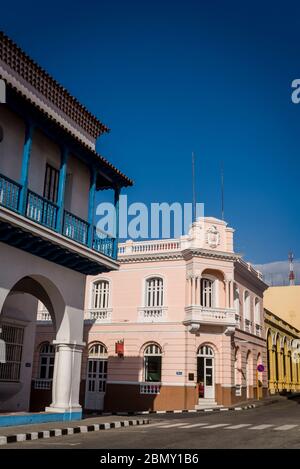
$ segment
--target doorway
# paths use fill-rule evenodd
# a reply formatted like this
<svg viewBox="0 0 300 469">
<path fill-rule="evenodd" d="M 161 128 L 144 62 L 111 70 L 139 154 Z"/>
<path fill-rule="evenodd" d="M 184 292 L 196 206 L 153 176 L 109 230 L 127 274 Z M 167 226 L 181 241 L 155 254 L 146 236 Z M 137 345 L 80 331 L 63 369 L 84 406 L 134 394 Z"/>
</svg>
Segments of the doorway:
<svg viewBox="0 0 300 469">
<path fill-rule="evenodd" d="M 104 401 L 106 388 L 107 372 L 107 352 L 106 347 L 102 344 L 99 343 L 92 346 L 89 351 L 89 356 L 87 364 L 86 395 L 85 393 L 85 408 L 89 410 L 103 410 L 104 406 Z"/>
<path fill-rule="evenodd" d="M 199 387 L 199 398 L 210 399 L 215 399 L 215 389 L 214 366 L 214 352 L 212 348 L 206 345 L 201 347 L 198 351 L 197 358 L 197 380 Z"/>
</svg>

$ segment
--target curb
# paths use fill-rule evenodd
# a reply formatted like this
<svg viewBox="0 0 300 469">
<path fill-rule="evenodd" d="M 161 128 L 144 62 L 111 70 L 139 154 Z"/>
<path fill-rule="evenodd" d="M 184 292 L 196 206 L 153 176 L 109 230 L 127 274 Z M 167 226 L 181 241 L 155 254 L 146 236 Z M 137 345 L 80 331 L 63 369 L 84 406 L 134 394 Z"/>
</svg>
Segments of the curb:
<svg viewBox="0 0 300 469">
<path fill-rule="evenodd" d="M 50 438 L 53 437 L 70 435 L 97 431 L 113 429 L 117 428 L 149 424 L 149 419 L 141 419 L 139 420 L 135 420 L 119 421 L 108 423 L 95 424 L 89 425 L 63 428 L 57 429 L 53 429 L 36 432 L 23 433 L 10 435 L 6 436 L 0 436 L 0 446 L 12 443 L 42 439 Z"/>
<path fill-rule="evenodd" d="M 144 411 L 135 413 L 135 415 L 139 415 L 141 414 L 145 415 L 152 414 L 172 414 L 193 413 L 199 413 L 214 412 L 235 411 L 246 410 L 255 408 L 258 406 L 255 404 L 250 404 L 250 405 L 238 407 L 224 407 L 216 408 L 194 409 L 189 409 L 179 410 L 157 411 Z M 116 415 L 121 415 L 118 413 L 116 413 Z"/>
<path fill-rule="evenodd" d="M 172 410 L 158 410 L 156 411 L 152 410 L 148 411 L 114 412 L 107 412 L 95 414 L 91 414 L 94 415 L 111 416 L 115 415 L 120 416 L 135 416 L 142 415 L 165 414 L 171 414 L 194 413 L 217 412 L 239 410 L 246 410 L 255 408 L 260 406 L 256 404 L 251 404 L 238 407 L 237 406 L 212 408 L 198 409 L 194 409 Z"/>
</svg>

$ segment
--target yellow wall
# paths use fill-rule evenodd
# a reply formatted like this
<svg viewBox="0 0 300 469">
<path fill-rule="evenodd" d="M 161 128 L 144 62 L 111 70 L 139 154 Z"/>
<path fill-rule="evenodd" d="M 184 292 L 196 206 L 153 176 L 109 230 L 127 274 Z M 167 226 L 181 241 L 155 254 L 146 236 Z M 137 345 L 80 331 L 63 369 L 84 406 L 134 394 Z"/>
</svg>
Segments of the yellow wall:
<svg viewBox="0 0 300 469">
<path fill-rule="evenodd" d="M 300 330 L 300 285 L 295 286 L 286 286 L 270 287 L 265 291 L 264 296 L 264 308 L 270 311 L 281 318 L 287 322 L 291 325 Z"/>
</svg>

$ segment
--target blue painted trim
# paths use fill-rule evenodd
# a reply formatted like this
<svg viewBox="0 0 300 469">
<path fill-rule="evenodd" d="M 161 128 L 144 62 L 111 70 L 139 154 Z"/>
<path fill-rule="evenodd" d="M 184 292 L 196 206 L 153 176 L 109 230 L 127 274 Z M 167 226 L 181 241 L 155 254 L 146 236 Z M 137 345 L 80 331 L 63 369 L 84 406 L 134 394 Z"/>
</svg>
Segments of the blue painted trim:
<svg viewBox="0 0 300 469">
<path fill-rule="evenodd" d="M 119 200 L 121 191 L 121 187 L 116 187 L 114 192 L 114 196 L 115 216 L 115 236 L 113 250 L 113 259 L 117 259 L 118 250 L 119 230 Z"/>
<path fill-rule="evenodd" d="M 96 170 L 93 167 L 91 170 L 91 177 L 89 193 L 89 197 L 88 218 L 89 229 L 88 236 L 88 245 L 90 248 L 93 246 L 94 226 L 94 218 L 95 202 L 96 184 L 97 174 Z"/>
<path fill-rule="evenodd" d="M 62 149 L 61 158 L 61 162 L 59 176 L 58 193 L 57 204 L 59 208 L 58 209 L 57 221 L 56 228 L 58 232 L 62 232 L 63 219 L 64 209 L 65 185 L 66 181 L 67 170 L 68 150 L 65 148 Z"/>
<path fill-rule="evenodd" d="M 28 122 L 26 125 L 25 134 L 25 139 L 23 149 L 22 165 L 21 170 L 20 185 L 22 185 L 19 200 L 19 209 L 20 213 L 25 214 L 26 208 L 27 191 L 28 183 L 28 176 L 29 166 L 31 151 L 32 143 L 32 139 L 34 127 L 32 123 Z"/>
<path fill-rule="evenodd" d="M 21 425 L 26 425 L 39 423 L 56 422 L 61 421 L 82 420 L 82 412 L 70 412 L 60 413 L 42 412 L 40 413 L 24 414 L 4 415 L 0 415 L 0 427 L 14 426 Z"/>
</svg>

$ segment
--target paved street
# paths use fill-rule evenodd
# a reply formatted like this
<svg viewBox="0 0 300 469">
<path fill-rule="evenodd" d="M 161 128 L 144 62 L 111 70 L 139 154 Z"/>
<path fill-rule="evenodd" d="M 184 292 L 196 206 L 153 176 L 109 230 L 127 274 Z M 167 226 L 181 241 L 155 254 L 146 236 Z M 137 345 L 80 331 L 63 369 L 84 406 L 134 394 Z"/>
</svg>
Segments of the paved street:
<svg viewBox="0 0 300 469">
<path fill-rule="evenodd" d="M 234 411 L 213 413 L 173 415 L 160 415 L 151 416 L 150 424 L 144 426 L 118 429 L 48 439 L 7 445 L 2 449 L 23 448 L 85 448 L 104 449 L 129 448 L 164 448 L 169 449 L 194 448 L 300 448 L 300 406 L 296 401 L 284 401 L 278 403 L 244 411 Z"/>
</svg>

